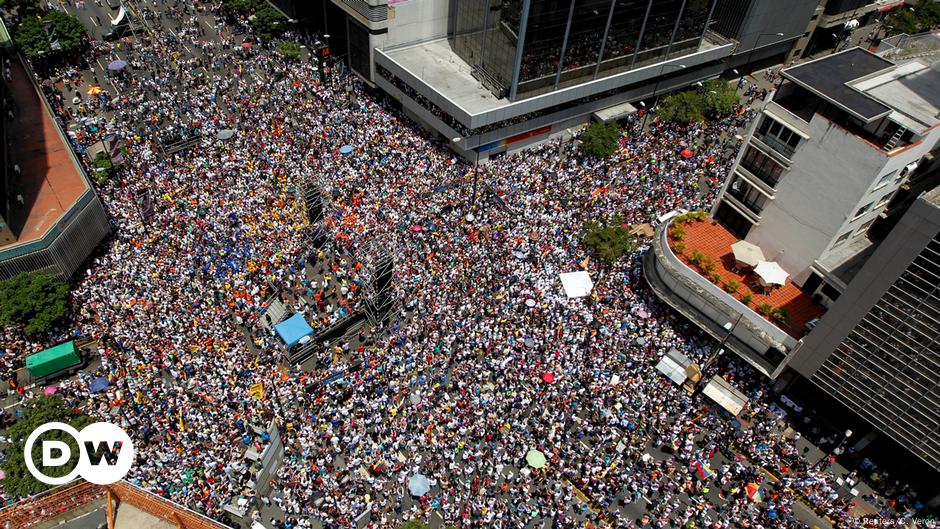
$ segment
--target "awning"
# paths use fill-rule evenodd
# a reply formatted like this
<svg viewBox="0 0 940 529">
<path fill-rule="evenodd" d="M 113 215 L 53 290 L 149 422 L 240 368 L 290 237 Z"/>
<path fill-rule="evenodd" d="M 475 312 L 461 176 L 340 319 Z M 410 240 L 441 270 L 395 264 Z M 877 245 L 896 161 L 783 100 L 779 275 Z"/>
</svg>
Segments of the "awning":
<svg viewBox="0 0 940 529">
<path fill-rule="evenodd" d="M 722 378 L 718 376 L 714 376 L 708 383 L 703 390 L 703 394 L 711 399 L 720 406 L 736 417 L 741 412 L 748 401 L 747 397 Z"/>
<path fill-rule="evenodd" d="M 613 120 L 628 116 L 637 112 L 637 108 L 629 103 L 624 103 L 594 112 L 591 117 L 601 122 Z"/>
<path fill-rule="evenodd" d="M 115 18 L 111 19 L 111 26 L 117 26 L 125 22 L 126 14 L 125 8 L 122 5 L 119 10 L 118 14 Z"/>
<path fill-rule="evenodd" d="M 590 295 L 593 289 L 593 282 L 587 272 L 582 271 L 565 273 L 558 274 L 564 290 L 568 298 L 572 298 L 585 297 Z"/>
<path fill-rule="evenodd" d="M 660 360 L 656 367 L 658 371 L 677 384 L 683 384 L 687 378 L 687 371 L 686 367 L 691 363 L 690 359 L 675 348 L 671 348 Z"/>
</svg>

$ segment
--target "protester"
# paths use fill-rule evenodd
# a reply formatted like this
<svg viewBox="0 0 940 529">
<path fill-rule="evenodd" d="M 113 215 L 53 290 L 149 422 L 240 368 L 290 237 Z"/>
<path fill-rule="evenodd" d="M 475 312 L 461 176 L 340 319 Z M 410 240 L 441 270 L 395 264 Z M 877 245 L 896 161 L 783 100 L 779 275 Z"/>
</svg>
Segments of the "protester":
<svg viewBox="0 0 940 529">
<path fill-rule="evenodd" d="M 274 483 L 275 502 L 288 516 L 278 527 L 307 526 L 312 517 L 344 528 L 369 509 L 372 527 L 394 527 L 400 519 L 427 518 L 432 511 L 459 527 L 524 528 L 533 520 L 552 519 L 556 527 L 583 527 L 585 521 L 640 528 L 643 520 L 621 519 L 621 505 L 649 502 L 646 518 L 653 527 L 806 527 L 790 513 L 795 490 L 834 519 L 847 516 L 847 503 L 833 493 L 833 477 L 826 467 L 812 467 L 785 436 L 785 424 L 763 400 L 768 386 L 737 360 L 725 357 L 715 371 L 752 396 L 746 429 L 724 418 L 700 394 L 692 397 L 656 372 L 653 365 L 673 346 L 700 362 L 711 343 L 642 286 L 640 248 L 609 268 L 592 260 L 580 240 L 587 221 L 650 222 L 670 209 L 708 209 L 734 161 L 743 129 L 756 114 L 746 103 L 725 120 L 681 126 L 654 119 L 646 132 L 635 118 L 627 122 L 619 154 L 604 162 L 580 155 L 575 142 L 556 141 L 473 168 L 365 91 L 353 77 L 337 75 L 321 81 L 315 61 L 280 59 L 271 43 L 245 48 L 219 16 L 220 40 L 212 41 L 187 5 L 172 23 L 145 7 L 140 15 L 159 31 L 135 48 L 123 48 L 133 71 L 111 76 L 99 96 L 89 96 L 82 71 L 62 70 L 43 84 L 47 96 L 70 130 L 79 151 L 113 133 L 127 146 L 124 168 L 100 189 L 115 235 L 76 282 L 72 330 L 103 344 L 100 374 L 112 383 L 103 393 L 89 393 L 90 375 L 62 383 L 58 392 L 91 415 L 120 422 L 134 436 L 138 455 L 129 480 L 214 517 L 225 505 L 252 498 L 244 450 L 266 444 L 252 429 L 278 419 L 288 453 Z M 276 294 L 320 331 L 362 307 L 371 248 L 379 246 L 395 257 L 393 289 L 403 312 L 388 325 L 342 343 L 331 368 L 305 372 L 282 364 L 282 344 L 259 320 Z M 10 328 L 0 337 L 7 371 L 26 355 L 63 339 L 63 332 L 27 338 Z M 591 298 L 567 300 L 557 274 L 585 267 L 596 282 Z M 310 225 L 299 189 L 313 181 L 331 198 L 325 221 Z M 418 472 L 432 479 L 429 494 L 410 500 L 407 480 Z M 165 155 L 160 144 L 198 137 L 197 147 Z M 311 232 L 322 227 L 333 237 L 324 250 L 311 252 Z M 540 449 L 549 459 L 544 470 L 527 467 L 527 451 Z M 311 383 L 346 369 L 345 380 L 305 390 Z M 702 479 L 695 469 L 717 460 L 713 476 Z M 755 465 L 779 471 L 783 481 L 772 482 Z M 98 42 L 93 54 L 107 58 L 115 49 Z M 141 209 L 141 195 L 156 203 L 152 215 Z M 747 489 L 753 482 L 763 494 L 759 503 Z M 222 130 L 235 130 L 232 139 L 217 139 Z"/>
</svg>

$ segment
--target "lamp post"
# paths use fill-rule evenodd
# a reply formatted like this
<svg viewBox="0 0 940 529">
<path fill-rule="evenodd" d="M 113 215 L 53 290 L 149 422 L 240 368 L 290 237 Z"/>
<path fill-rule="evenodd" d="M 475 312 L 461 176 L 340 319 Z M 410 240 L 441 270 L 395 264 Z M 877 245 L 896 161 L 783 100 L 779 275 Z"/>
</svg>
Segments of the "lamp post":
<svg viewBox="0 0 940 529">
<path fill-rule="evenodd" d="M 724 346 L 732 335 L 734 330 L 743 317 L 743 313 L 740 313 L 734 322 L 728 322 L 723 325 L 723 327 L 726 331 L 724 336 L 710 356 L 702 366 L 703 379 L 704 381 L 704 371 L 714 363 L 723 351 Z"/>
<path fill-rule="evenodd" d="M 475 205 L 477 194 L 478 174 L 479 154 L 479 149 L 474 149 L 475 158 L 472 187 L 472 194 L 469 207 L 472 210 Z M 467 222 L 472 222 L 475 218 L 471 210 L 469 211 L 466 217 Z M 459 136 L 452 139 L 455 144 L 458 144 L 465 139 Z"/>
<path fill-rule="evenodd" d="M 785 33 L 779 32 L 775 33 L 767 33 L 759 34 L 755 43 L 748 55 L 746 62 L 741 67 L 742 72 L 737 84 L 739 88 L 746 72 L 746 67 L 749 66 L 754 53 L 759 46 L 761 38 L 768 36 L 772 36 L 783 37 Z"/>
<path fill-rule="evenodd" d="M 651 96 L 653 99 L 653 105 L 647 108 L 641 127 L 641 131 L 645 129 L 648 117 L 651 110 L 656 107 L 658 100 L 657 92 L 664 72 L 667 67 L 671 67 L 679 69 L 685 69 L 687 65 L 681 64 L 664 64 L 661 68 L 652 92 Z"/>
</svg>

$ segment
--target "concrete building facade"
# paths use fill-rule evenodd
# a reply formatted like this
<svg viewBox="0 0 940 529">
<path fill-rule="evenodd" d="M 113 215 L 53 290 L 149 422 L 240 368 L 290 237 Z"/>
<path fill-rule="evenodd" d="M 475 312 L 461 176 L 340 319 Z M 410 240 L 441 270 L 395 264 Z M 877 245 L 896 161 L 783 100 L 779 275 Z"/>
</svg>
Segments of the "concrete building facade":
<svg viewBox="0 0 940 529">
<path fill-rule="evenodd" d="M 789 367 L 873 426 L 879 433 L 892 439 L 940 472 L 940 305 L 940 187 L 919 197 L 866 262 L 836 304 L 821 319 L 802 347 L 789 362 Z"/>
<path fill-rule="evenodd" d="M 897 65 L 858 47 L 782 71 L 783 83 L 765 104 L 761 118 L 755 121 L 732 172 L 713 209 L 713 215 L 742 238 L 761 247 L 767 257 L 780 263 L 797 284 L 826 303 L 837 299 L 859 267 L 858 258 L 869 255 L 873 244 L 866 234 L 908 176 L 940 140 L 940 119 L 933 89 L 940 80 L 938 66 L 916 60 Z"/>
<path fill-rule="evenodd" d="M 502 2 L 439 0 L 367 1 L 331 0 L 346 18 L 345 50 L 333 50 L 334 55 L 344 55 L 353 71 L 400 103 L 404 112 L 446 141 L 465 158 L 484 160 L 491 156 L 520 149 L 589 121 L 597 111 L 608 120 L 654 104 L 658 95 L 727 73 L 748 62 L 781 59 L 802 34 L 817 2 L 813 0 L 790 2 L 786 9 L 772 0 L 681 0 L 665 2 L 645 0 L 518 0 Z"/>
</svg>

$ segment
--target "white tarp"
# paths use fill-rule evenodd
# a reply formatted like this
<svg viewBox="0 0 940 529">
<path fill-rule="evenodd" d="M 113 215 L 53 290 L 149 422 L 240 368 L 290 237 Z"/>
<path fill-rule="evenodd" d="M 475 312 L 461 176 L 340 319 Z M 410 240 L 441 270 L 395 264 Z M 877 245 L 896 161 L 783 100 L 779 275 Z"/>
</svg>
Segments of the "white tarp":
<svg viewBox="0 0 940 529">
<path fill-rule="evenodd" d="M 661 359 L 656 366 L 656 369 L 675 383 L 681 385 L 687 380 L 687 372 L 686 367 L 692 362 L 689 358 L 673 347 Z"/>
<path fill-rule="evenodd" d="M 741 412 L 748 401 L 747 397 L 722 378 L 718 376 L 714 376 L 704 388 L 703 393 L 723 408 L 736 417 Z"/>
<path fill-rule="evenodd" d="M 586 271 L 577 271 L 579 272 L 560 273 L 559 277 L 565 292 L 568 298 L 572 298 L 585 297 L 590 295 L 593 289 L 593 282 L 589 275 Z"/>
<path fill-rule="evenodd" d="M 119 11 L 116 17 L 111 19 L 111 26 L 117 26 L 125 22 L 126 13 L 125 9 L 122 4 L 119 9 Z"/>
</svg>

